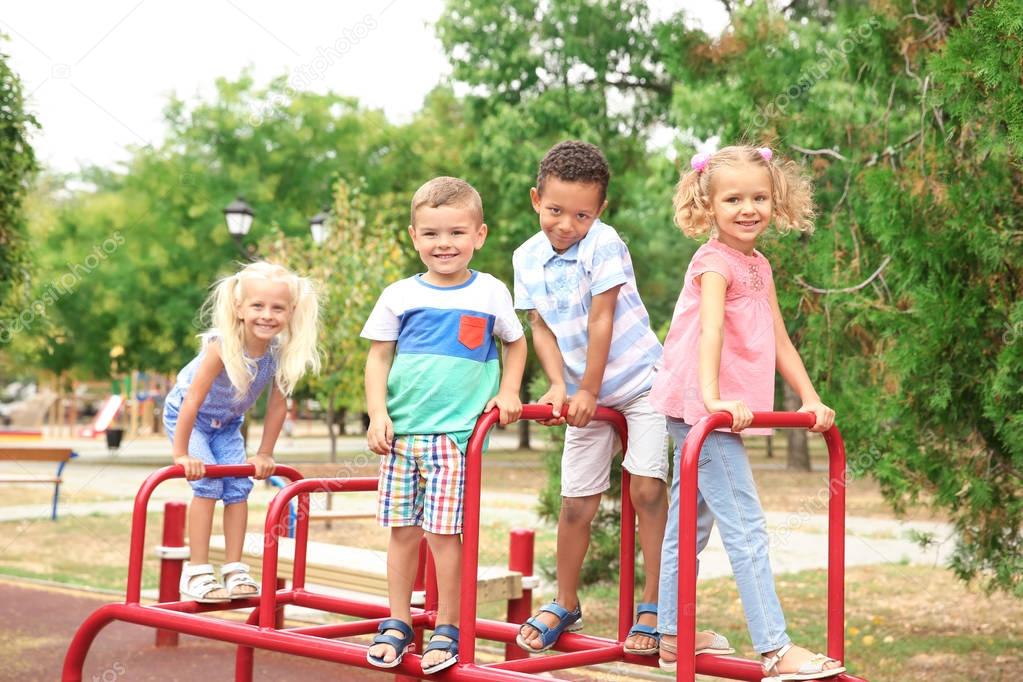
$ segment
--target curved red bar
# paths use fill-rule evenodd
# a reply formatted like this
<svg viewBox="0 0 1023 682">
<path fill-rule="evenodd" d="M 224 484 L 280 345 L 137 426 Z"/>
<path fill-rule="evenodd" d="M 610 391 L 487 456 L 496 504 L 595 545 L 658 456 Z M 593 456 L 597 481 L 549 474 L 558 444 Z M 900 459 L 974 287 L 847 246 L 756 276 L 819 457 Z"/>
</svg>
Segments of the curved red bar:
<svg viewBox="0 0 1023 682">
<path fill-rule="evenodd" d="M 845 448 L 837 427 L 833 426 L 823 434 L 829 450 L 829 543 L 827 620 L 828 638 L 828 656 L 844 661 L 844 568 Z M 692 427 L 682 447 L 680 467 L 679 548 L 696 546 L 698 472 L 699 452 L 711 431 L 732 425 L 731 414 L 720 412 L 704 417 Z M 695 553 L 680 551 L 678 586 L 678 652 L 695 651 L 695 632 L 697 563 Z M 816 423 L 814 414 L 794 412 L 755 412 L 750 427 L 811 429 Z M 680 682 L 694 682 L 696 671 L 696 655 L 679 655 L 676 678 Z M 854 679 L 843 674 L 834 680 Z"/>
<path fill-rule="evenodd" d="M 479 416 L 466 450 L 465 479 L 463 498 L 463 530 L 461 598 L 460 605 L 460 661 L 469 664 L 475 664 L 475 645 L 477 625 L 477 581 L 473 579 L 466 580 L 464 576 L 476 577 L 478 569 L 482 455 L 483 445 L 492 427 L 499 422 L 499 413 L 496 408 Z M 592 419 L 610 422 L 618 434 L 623 444 L 627 443 L 627 430 L 625 418 L 618 412 L 608 408 L 598 407 Z M 525 404 L 520 419 L 535 420 L 553 419 L 553 406 L 542 404 Z M 623 556 L 626 545 L 630 546 L 628 552 L 629 562 L 622 561 L 624 577 L 626 563 L 631 569 L 634 550 L 634 524 L 623 523 Z M 632 592 L 632 579 L 630 571 L 628 593 L 631 604 Z M 623 479 L 623 500 L 627 497 L 627 479 Z M 627 510 L 623 507 L 623 518 Z M 631 501 L 629 509 L 631 519 Z"/>
<path fill-rule="evenodd" d="M 178 464 L 159 469 L 148 476 L 138 491 L 134 502 L 126 595 L 126 604 L 138 604 L 140 600 L 142 565 L 145 536 L 147 506 L 153 491 L 164 481 L 174 478 L 184 478 L 184 468 Z M 211 478 L 255 476 L 255 466 L 247 465 L 211 465 L 206 467 L 206 476 Z M 293 481 L 303 479 L 302 475 L 292 467 L 284 465 L 277 465 L 273 474 L 286 477 Z"/>
</svg>

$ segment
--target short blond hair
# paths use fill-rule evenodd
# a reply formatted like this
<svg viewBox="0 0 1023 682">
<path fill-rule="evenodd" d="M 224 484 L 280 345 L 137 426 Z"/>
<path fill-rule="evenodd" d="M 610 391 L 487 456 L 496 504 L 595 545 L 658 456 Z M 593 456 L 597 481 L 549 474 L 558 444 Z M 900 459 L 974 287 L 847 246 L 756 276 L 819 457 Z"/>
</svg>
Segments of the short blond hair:
<svg viewBox="0 0 1023 682">
<path fill-rule="evenodd" d="M 483 209 L 482 200 L 476 189 L 462 179 L 448 176 L 441 176 L 429 180 L 418 189 L 413 196 L 411 203 L 410 224 L 415 227 L 417 210 L 425 205 L 434 208 L 446 206 L 460 207 L 470 210 L 477 219 L 479 224 L 483 224 Z"/>
<path fill-rule="evenodd" d="M 750 145 L 736 145 L 723 148 L 711 155 L 701 170 L 692 169 L 683 174 L 677 186 L 673 201 L 674 209 L 674 221 L 683 233 L 691 237 L 701 236 L 714 230 L 710 199 L 710 186 L 715 171 L 721 168 L 745 164 L 763 167 L 769 171 L 772 185 L 773 223 L 776 230 L 783 234 L 793 230 L 811 233 L 814 228 L 813 219 L 815 215 L 812 194 L 813 190 L 811 179 L 798 164 L 790 160 L 776 159 L 766 159 L 759 149 Z"/>
</svg>

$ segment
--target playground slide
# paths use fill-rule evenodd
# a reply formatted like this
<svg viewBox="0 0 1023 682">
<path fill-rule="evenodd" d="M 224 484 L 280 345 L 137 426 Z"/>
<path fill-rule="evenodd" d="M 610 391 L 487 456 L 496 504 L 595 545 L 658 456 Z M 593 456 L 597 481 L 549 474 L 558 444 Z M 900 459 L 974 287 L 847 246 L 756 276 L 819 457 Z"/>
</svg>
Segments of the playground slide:
<svg viewBox="0 0 1023 682">
<path fill-rule="evenodd" d="M 103 404 L 101 408 L 98 412 L 91 426 L 84 428 L 80 434 L 84 437 L 93 437 L 103 433 L 106 431 L 123 406 L 124 402 L 124 397 L 120 395 L 111 395 Z"/>
</svg>

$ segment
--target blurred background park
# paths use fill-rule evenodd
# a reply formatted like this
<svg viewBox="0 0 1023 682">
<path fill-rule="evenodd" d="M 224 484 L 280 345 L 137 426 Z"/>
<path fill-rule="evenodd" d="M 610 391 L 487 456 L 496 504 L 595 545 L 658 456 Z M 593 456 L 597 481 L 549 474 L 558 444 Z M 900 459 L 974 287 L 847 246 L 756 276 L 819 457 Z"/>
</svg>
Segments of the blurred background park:
<svg viewBox="0 0 1023 682">
<path fill-rule="evenodd" d="M 1013 679 L 1023 668 L 1019 647 L 1023 575 L 1023 3 L 1019 0 L 655 0 L 451 0 L 276 4 L 225 1 L 211 4 L 115 3 L 101 7 L 48 3 L 4 8 L 0 23 L 0 421 L 10 434 L 75 445 L 104 465 L 105 441 L 86 440 L 91 431 L 122 433 L 121 451 L 152 467 L 170 450 L 158 426 L 162 400 L 176 371 L 194 355 L 204 323 L 196 314 L 211 282 L 253 257 L 281 261 L 322 284 L 324 373 L 298 387 L 285 449 L 296 459 L 337 462 L 362 451 L 364 343 L 357 334 L 384 285 L 420 269 L 405 236 L 410 195 L 424 180 L 439 174 L 462 176 L 480 190 L 491 235 L 472 266 L 511 282 L 511 251 L 538 229 L 527 194 L 546 148 L 574 137 L 601 145 L 613 169 L 606 220 L 627 240 L 653 325 L 663 339 L 689 258 L 698 246 L 672 226 L 671 192 L 690 155 L 739 141 L 768 145 L 813 171 L 818 215 L 814 234 L 767 238 L 764 242 L 789 330 L 824 400 L 836 408 L 864 517 L 934 520 L 944 531 L 914 533 L 922 553 L 941 545 L 930 569 L 903 567 L 899 556 L 861 576 L 864 599 L 875 603 L 927 584 L 940 585 L 891 617 L 867 607 L 850 638 L 886 679 Z M 820 445 L 792 432 L 754 445 L 767 507 L 791 515 L 805 509 L 820 486 Z M 509 428 L 501 445 L 536 476 L 514 480 L 546 519 L 556 512 L 556 466 L 545 431 Z M 960 623 L 929 629 L 944 609 L 900 631 L 872 634 L 886 618 L 911 620 L 927 604 L 974 604 L 990 592 L 1012 620 L 973 619 L 972 606 L 962 606 Z M 89 584 L 89 578 L 17 564 L 9 544 L 0 555 L 0 573 Z M 543 392 L 531 357 L 523 400 Z M 820 598 L 819 570 L 800 577 L 808 598 Z M 796 409 L 799 400 L 778 386 L 777 409 Z M 31 493 L 13 493 L 6 505 L 31 501 Z"/>
</svg>

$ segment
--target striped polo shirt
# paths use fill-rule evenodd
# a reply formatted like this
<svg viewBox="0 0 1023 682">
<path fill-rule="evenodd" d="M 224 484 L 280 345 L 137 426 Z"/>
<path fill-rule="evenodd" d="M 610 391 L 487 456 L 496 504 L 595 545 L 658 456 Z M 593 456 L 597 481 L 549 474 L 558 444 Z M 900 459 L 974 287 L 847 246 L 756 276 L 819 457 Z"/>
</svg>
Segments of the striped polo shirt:
<svg viewBox="0 0 1023 682">
<path fill-rule="evenodd" d="M 523 329 L 512 306 L 511 296 L 506 285 L 489 274 L 472 271 L 470 279 L 461 285 L 444 288 L 430 284 L 417 275 L 391 284 L 382 293 L 361 333 L 362 338 L 379 341 L 396 341 L 395 355 L 387 379 L 387 407 L 396 435 L 429 434 L 447 434 L 463 453 L 476 420 L 489 400 L 496 395 L 500 384 L 500 367 L 495 336 L 505 342 L 512 342 L 523 336 Z"/>
<path fill-rule="evenodd" d="M 535 234 L 514 252 L 514 304 L 517 309 L 537 311 L 556 337 L 565 364 L 565 381 L 569 396 L 577 392 L 586 368 L 588 341 L 588 320 L 592 297 L 619 285 L 610 349 L 597 404 L 612 407 L 620 405 L 649 390 L 662 353 L 662 347 L 650 326 L 648 313 L 639 295 L 631 260 L 627 247 L 613 227 L 596 220 L 584 238 L 561 254 L 555 251 L 544 233 Z"/>
</svg>

